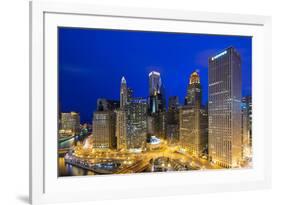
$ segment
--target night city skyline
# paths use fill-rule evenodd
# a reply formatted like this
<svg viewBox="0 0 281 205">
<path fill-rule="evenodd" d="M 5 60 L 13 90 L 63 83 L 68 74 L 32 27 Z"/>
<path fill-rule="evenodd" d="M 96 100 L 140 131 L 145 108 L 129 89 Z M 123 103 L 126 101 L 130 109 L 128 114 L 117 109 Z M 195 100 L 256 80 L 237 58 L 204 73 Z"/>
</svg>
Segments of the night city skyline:
<svg viewBox="0 0 281 205">
<path fill-rule="evenodd" d="M 123 75 L 129 86 L 134 92 L 134 96 L 147 98 L 149 94 L 149 82 L 148 75 L 152 70 L 161 73 L 161 78 L 165 89 L 166 103 L 170 96 L 179 96 L 179 103 L 183 105 L 189 78 L 192 72 L 196 71 L 200 74 L 202 89 L 202 103 L 206 106 L 208 95 L 208 58 L 217 54 L 230 46 L 234 46 L 241 56 L 242 66 L 242 96 L 251 95 L 251 37 L 227 36 L 222 36 L 194 34 L 188 34 L 153 32 L 129 31 L 68 28 L 59 28 L 59 99 L 62 112 L 66 112 L 75 111 L 80 113 L 81 122 L 91 123 L 98 98 L 104 98 L 114 100 L 119 100 L 120 81 Z"/>
<path fill-rule="evenodd" d="M 154 32 L 94 29 L 64 28 L 59 28 L 59 63 L 58 150 L 58 176 L 69 176 L 163 172 L 214 169 L 252 168 L 252 98 L 251 94 L 252 76 L 252 41 L 251 37 Z"/>
</svg>

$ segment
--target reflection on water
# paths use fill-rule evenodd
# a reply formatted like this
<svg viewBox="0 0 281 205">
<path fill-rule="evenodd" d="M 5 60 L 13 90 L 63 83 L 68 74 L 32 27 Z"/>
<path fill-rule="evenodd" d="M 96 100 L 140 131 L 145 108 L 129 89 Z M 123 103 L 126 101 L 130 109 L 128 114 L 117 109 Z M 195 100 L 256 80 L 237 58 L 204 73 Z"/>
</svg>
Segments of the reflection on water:
<svg viewBox="0 0 281 205">
<path fill-rule="evenodd" d="M 59 157 L 59 163 L 58 161 L 59 171 L 59 176 L 79 176 L 90 175 L 94 175 L 94 172 L 83 169 L 69 164 L 65 163 L 64 157 Z"/>
<path fill-rule="evenodd" d="M 59 156 L 58 163 L 59 170 L 58 171 L 58 175 L 61 176 L 77 176 L 90 175 L 94 175 L 94 172 L 90 171 L 65 163 L 64 157 L 65 153 Z M 66 150 L 72 147 L 74 143 L 74 138 L 72 138 L 70 139 L 59 143 L 59 149 L 62 150 Z"/>
</svg>

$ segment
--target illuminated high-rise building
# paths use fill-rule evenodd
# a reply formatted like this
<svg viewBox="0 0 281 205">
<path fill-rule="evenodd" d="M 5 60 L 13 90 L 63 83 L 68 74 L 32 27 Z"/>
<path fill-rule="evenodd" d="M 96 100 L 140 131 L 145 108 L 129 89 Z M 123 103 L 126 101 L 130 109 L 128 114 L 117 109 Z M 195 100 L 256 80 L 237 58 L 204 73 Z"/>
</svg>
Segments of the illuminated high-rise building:
<svg viewBox="0 0 281 205">
<path fill-rule="evenodd" d="M 200 108 L 201 104 L 201 100 L 202 96 L 200 80 L 199 74 L 197 72 L 193 72 L 190 77 L 189 80 L 189 86 L 188 84 L 185 100 L 185 105 L 189 105 L 187 106 L 192 107 Z"/>
<path fill-rule="evenodd" d="M 80 117 L 79 113 L 75 112 L 71 112 L 67 113 L 61 113 L 60 128 L 60 133 L 64 134 L 75 135 L 80 133 Z"/>
<path fill-rule="evenodd" d="M 197 72 L 193 72 L 189 79 L 189 83 L 187 91 L 187 95 L 185 98 L 185 105 L 180 108 L 179 113 L 179 123 L 180 129 L 179 133 L 180 143 L 189 153 L 197 157 L 202 155 L 206 151 L 208 138 L 208 120 L 207 113 L 201 103 L 201 99 L 202 91 L 200 81 L 200 77 Z"/>
<path fill-rule="evenodd" d="M 127 127 L 126 129 L 127 124 L 126 115 L 126 111 L 123 109 L 119 109 L 115 111 L 116 113 L 116 131 L 117 145 L 117 149 L 120 150 L 126 150 L 127 148 L 127 141 L 126 136 L 127 138 L 126 132 L 127 134 Z"/>
<path fill-rule="evenodd" d="M 124 76 L 123 76 L 121 80 L 120 95 L 120 108 L 123 109 L 127 103 L 128 101 L 128 90 L 126 80 Z"/>
<path fill-rule="evenodd" d="M 133 98 L 133 90 L 127 86 L 127 83 L 124 77 L 123 76 L 121 80 L 120 95 L 120 109 L 116 109 L 115 111 L 116 115 L 116 130 L 117 148 L 119 150 L 123 150 L 127 149 L 127 109 Z"/>
<path fill-rule="evenodd" d="M 165 138 L 166 132 L 166 112 L 165 114 L 166 108 L 164 86 L 161 79 L 160 73 L 155 71 L 153 71 L 149 73 L 149 87 L 148 108 L 148 131 L 150 135 L 155 135 L 160 138 Z"/>
<path fill-rule="evenodd" d="M 133 95 L 133 90 L 127 86 L 127 83 L 125 77 L 123 76 L 121 80 L 120 93 L 120 108 L 123 109 L 124 109 L 126 104 L 132 99 Z"/>
<path fill-rule="evenodd" d="M 133 96 L 133 89 L 129 87 L 127 87 L 127 102 L 130 102 L 132 100 Z"/>
<path fill-rule="evenodd" d="M 232 47 L 231 47 L 214 56 L 209 58 L 209 71 L 208 80 L 209 92 L 208 99 L 209 133 L 209 159 L 214 162 L 224 167 L 237 167 L 240 165 L 242 157 L 241 112 L 241 59 L 239 53 Z"/>
<path fill-rule="evenodd" d="M 160 73 L 155 71 L 153 71 L 149 73 L 149 114 L 152 114 L 160 112 L 165 111 L 165 102 L 164 89 L 161 78 Z"/>
<path fill-rule="evenodd" d="M 246 96 L 242 98 L 241 108 L 242 114 L 242 123 L 241 121 L 242 129 L 242 151 L 243 159 L 245 159 L 246 160 L 251 158 L 252 154 L 252 100 L 251 96 Z"/>
<path fill-rule="evenodd" d="M 126 143 L 127 149 L 140 149 L 144 148 L 146 140 L 147 134 L 147 100 L 143 98 L 133 98 L 126 106 L 125 110 L 126 120 Z"/>
<path fill-rule="evenodd" d="M 152 96 L 153 96 L 160 93 L 161 83 L 161 77 L 159 72 L 153 71 L 149 73 L 149 95 Z"/>
<path fill-rule="evenodd" d="M 111 111 L 107 110 L 109 111 L 98 111 L 94 112 L 93 119 L 93 129 L 92 133 L 93 137 L 93 147 L 95 148 L 110 149 L 114 149 L 116 148 L 116 144 L 115 129 L 116 116 L 115 112 Z"/>
</svg>

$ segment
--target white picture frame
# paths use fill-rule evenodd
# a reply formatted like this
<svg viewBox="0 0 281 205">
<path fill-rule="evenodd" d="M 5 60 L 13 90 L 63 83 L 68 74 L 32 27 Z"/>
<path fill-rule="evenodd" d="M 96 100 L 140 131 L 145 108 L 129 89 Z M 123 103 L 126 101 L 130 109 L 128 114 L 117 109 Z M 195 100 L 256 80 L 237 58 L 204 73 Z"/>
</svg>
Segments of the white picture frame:
<svg viewBox="0 0 281 205">
<path fill-rule="evenodd" d="M 30 135 L 30 203 L 39 204 L 54 202 L 70 202 L 137 197 L 159 196 L 226 191 L 234 191 L 267 188 L 271 187 L 271 18 L 262 16 L 200 12 L 193 12 L 181 10 L 172 10 L 114 7 L 77 3 L 69 3 L 40 1 L 30 2 Z M 246 35 L 253 36 L 253 115 L 253 133 L 254 165 L 253 169 L 233 170 L 223 170 L 193 171 L 177 173 L 166 173 L 152 174 L 98 176 L 57 178 L 57 145 L 54 140 L 56 140 L 57 125 L 55 121 L 57 113 L 57 62 L 57 26 L 112 28 L 137 30 L 168 31 L 234 35 Z M 79 186 L 76 190 L 75 185 Z"/>
</svg>

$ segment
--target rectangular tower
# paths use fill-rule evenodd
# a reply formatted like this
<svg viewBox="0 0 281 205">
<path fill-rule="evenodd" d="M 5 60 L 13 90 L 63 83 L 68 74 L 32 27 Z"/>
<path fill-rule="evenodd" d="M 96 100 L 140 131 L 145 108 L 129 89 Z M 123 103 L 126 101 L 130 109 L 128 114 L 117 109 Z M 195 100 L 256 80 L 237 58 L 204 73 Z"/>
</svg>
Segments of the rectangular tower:
<svg viewBox="0 0 281 205">
<path fill-rule="evenodd" d="M 208 143 L 209 141 L 209 158 L 214 162 L 224 167 L 238 167 L 241 161 L 242 156 L 241 119 L 241 61 L 239 53 L 232 47 L 229 48 L 213 57 L 209 58 L 209 73 L 208 80 L 209 92 L 208 96 L 209 136 Z"/>
<path fill-rule="evenodd" d="M 139 149 L 144 148 L 146 140 L 147 134 L 147 100 L 142 98 L 133 98 L 130 102 L 130 103 L 126 105 L 125 111 L 126 115 L 126 139 L 127 149 Z"/>
<path fill-rule="evenodd" d="M 251 96 L 246 96 L 242 98 L 241 110 L 242 112 L 242 142 L 243 154 L 243 158 L 244 160 L 248 160 L 251 159 L 252 155 L 252 101 Z"/>
<path fill-rule="evenodd" d="M 186 149 L 188 153 L 194 156 L 199 157 L 203 155 L 205 155 L 206 148 L 208 143 L 208 116 L 206 111 L 203 107 L 198 109 L 193 108 L 195 107 L 182 106 L 179 110 L 179 137 L 180 145 L 182 145 Z"/>
<path fill-rule="evenodd" d="M 125 110 L 121 109 L 115 111 L 116 115 L 116 129 L 117 145 L 117 149 L 120 150 L 125 150 L 127 149 L 126 130 L 126 122 L 127 122 L 126 118 L 126 114 Z"/>
<path fill-rule="evenodd" d="M 68 113 L 61 113 L 60 128 L 60 133 L 64 133 L 60 136 L 64 136 L 64 134 L 69 135 L 74 135 L 79 134 L 80 130 L 80 117 L 79 113 L 75 112 L 70 112 Z"/>
<path fill-rule="evenodd" d="M 93 147 L 96 148 L 103 148 L 108 149 L 106 148 L 112 149 L 116 148 L 115 126 L 116 115 L 113 111 L 98 111 L 94 113 L 93 118 Z"/>
<path fill-rule="evenodd" d="M 179 137 L 179 100 L 178 96 L 171 96 L 170 98 L 169 96 L 169 101 L 168 110 L 166 114 L 166 138 L 169 144 L 174 144 L 178 143 Z"/>
<path fill-rule="evenodd" d="M 207 145 L 207 114 L 204 107 L 201 104 L 201 100 L 202 92 L 199 73 L 193 72 L 190 76 L 187 90 L 187 94 L 185 98 L 185 105 L 180 108 L 179 113 L 179 132 L 180 144 L 186 149 L 188 153 L 194 156 L 198 157 L 202 156 L 205 152 Z"/>
</svg>

